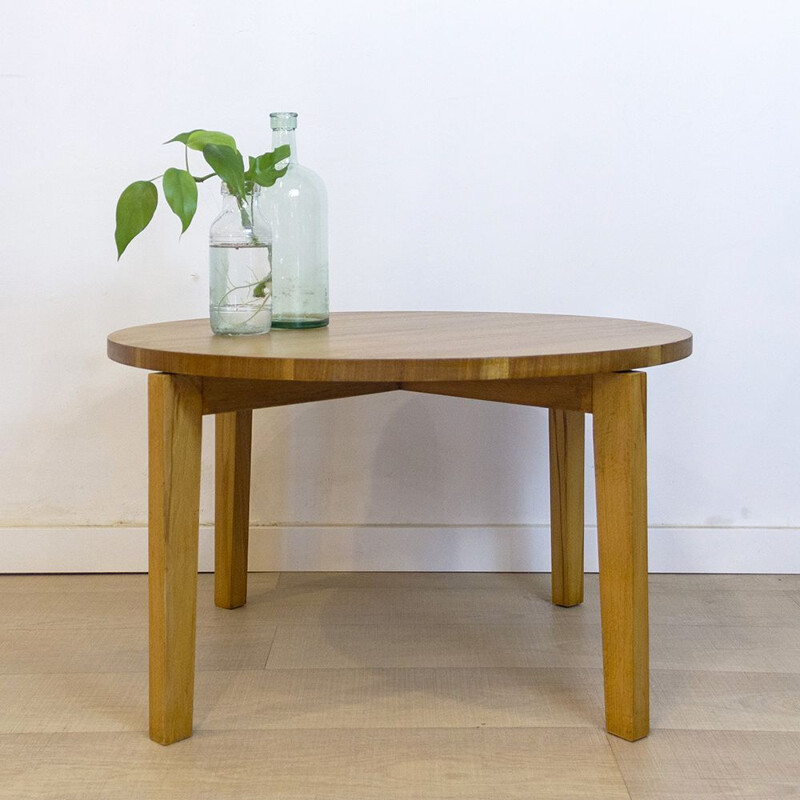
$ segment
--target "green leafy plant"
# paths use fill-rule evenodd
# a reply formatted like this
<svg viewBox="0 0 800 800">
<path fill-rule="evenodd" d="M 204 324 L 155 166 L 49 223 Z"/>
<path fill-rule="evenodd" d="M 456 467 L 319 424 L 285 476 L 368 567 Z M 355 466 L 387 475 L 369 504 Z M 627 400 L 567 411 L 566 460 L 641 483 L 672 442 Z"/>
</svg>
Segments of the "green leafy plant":
<svg viewBox="0 0 800 800">
<path fill-rule="evenodd" d="M 122 193 L 117 201 L 115 239 L 119 259 L 132 240 L 145 229 L 152 219 L 158 204 L 158 192 L 155 182 L 161 178 L 164 196 L 168 205 L 181 221 L 182 233 L 187 230 L 196 212 L 198 194 L 197 185 L 217 175 L 227 186 L 231 194 L 235 196 L 246 228 L 251 228 L 246 196 L 252 191 L 254 183 L 268 188 L 286 173 L 286 168 L 277 169 L 276 165 L 290 156 L 290 146 L 284 145 L 256 157 L 249 156 L 247 169 L 233 137 L 224 132 L 196 129 L 176 135 L 164 144 L 179 143 L 184 145 L 184 168 L 171 167 L 154 179 L 133 182 Z M 212 172 L 202 176 L 194 176 L 189 169 L 189 150 L 200 151 Z"/>
</svg>

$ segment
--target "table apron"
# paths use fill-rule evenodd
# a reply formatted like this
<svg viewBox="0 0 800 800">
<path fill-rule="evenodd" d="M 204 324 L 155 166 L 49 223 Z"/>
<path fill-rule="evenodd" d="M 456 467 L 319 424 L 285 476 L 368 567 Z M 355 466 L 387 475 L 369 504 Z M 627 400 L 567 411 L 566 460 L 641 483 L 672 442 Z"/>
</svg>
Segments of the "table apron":
<svg viewBox="0 0 800 800">
<path fill-rule="evenodd" d="M 598 376 L 579 375 L 529 379 L 472 380 L 423 382 L 337 382 L 281 381 L 185 376 L 186 380 L 193 381 L 202 397 L 202 413 L 207 415 L 242 410 L 272 407 L 396 391 L 406 391 L 591 413 L 593 409 L 594 386 Z"/>
<path fill-rule="evenodd" d="M 546 378 L 476 381 L 431 382 L 405 382 L 399 387 L 404 390 L 490 401 L 576 411 L 592 412 L 592 396 L 593 376 L 588 375 Z"/>
</svg>

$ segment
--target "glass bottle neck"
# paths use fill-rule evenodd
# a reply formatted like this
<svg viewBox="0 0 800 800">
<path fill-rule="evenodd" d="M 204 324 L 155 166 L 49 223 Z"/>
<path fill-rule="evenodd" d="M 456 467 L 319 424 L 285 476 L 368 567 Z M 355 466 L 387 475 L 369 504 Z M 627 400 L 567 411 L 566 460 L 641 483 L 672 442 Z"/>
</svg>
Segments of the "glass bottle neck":
<svg viewBox="0 0 800 800">
<path fill-rule="evenodd" d="M 237 198 L 231 194 L 223 193 L 222 198 L 222 209 L 223 213 L 239 212 L 239 208 Z"/>
<path fill-rule="evenodd" d="M 291 153 L 288 163 L 293 164 L 298 164 L 297 154 L 295 130 L 279 130 L 272 130 L 272 138 L 273 150 L 282 145 L 290 145 Z"/>
<path fill-rule="evenodd" d="M 256 184 L 246 195 L 244 201 L 240 204 L 239 199 L 226 188 L 228 187 L 223 187 L 221 194 L 223 211 L 237 211 L 243 206 L 247 209 L 258 203 L 260 196 L 260 187 Z"/>
</svg>

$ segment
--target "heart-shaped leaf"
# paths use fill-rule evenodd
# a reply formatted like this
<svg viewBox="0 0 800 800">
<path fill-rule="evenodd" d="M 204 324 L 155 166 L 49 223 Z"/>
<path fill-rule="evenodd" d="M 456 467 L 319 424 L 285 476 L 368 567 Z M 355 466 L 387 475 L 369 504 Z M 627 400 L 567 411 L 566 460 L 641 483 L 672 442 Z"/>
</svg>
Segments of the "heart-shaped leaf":
<svg viewBox="0 0 800 800">
<path fill-rule="evenodd" d="M 228 186 L 231 193 L 243 199 L 245 195 L 245 182 L 243 162 L 241 154 L 236 150 L 226 145 L 208 144 L 203 149 L 204 158 L 214 171 Z"/>
<path fill-rule="evenodd" d="M 217 131 L 197 130 L 190 133 L 186 142 L 187 146 L 191 149 L 202 151 L 208 145 L 217 145 L 226 146 L 236 151 L 236 144 L 234 138 L 227 134 Z"/>
<path fill-rule="evenodd" d="M 137 181 L 128 186 L 121 194 L 116 207 L 116 219 L 115 240 L 119 259 L 133 238 L 141 232 L 150 222 L 157 206 L 158 194 L 155 185 L 149 181 Z"/>
<path fill-rule="evenodd" d="M 198 194 L 196 182 L 189 172 L 183 169 L 169 168 L 163 175 L 163 189 L 166 200 L 171 209 L 180 218 L 182 225 L 182 233 L 185 232 L 191 222 L 196 211 Z"/>
<path fill-rule="evenodd" d="M 194 129 L 194 130 L 182 133 L 181 133 L 166 141 L 164 144 L 176 142 L 180 142 L 186 145 L 190 136 L 195 133 L 200 131 L 203 129 Z"/>
</svg>

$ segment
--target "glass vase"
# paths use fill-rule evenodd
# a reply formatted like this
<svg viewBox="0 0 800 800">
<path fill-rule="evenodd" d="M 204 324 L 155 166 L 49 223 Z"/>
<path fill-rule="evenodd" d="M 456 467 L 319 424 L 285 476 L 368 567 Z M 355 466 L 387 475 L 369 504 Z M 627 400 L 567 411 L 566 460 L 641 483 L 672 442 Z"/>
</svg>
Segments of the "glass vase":
<svg viewBox="0 0 800 800">
<path fill-rule="evenodd" d="M 210 280 L 210 322 L 213 333 L 221 335 L 254 335 L 269 333 L 272 321 L 272 233 L 270 225 L 260 208 L 261 188 L 257 185 L 251 187 L 243 199 L 230 192 L 228 186 L 222 183 L 223 209 L 211 226 L 209 240 Z"/>
</svg>

